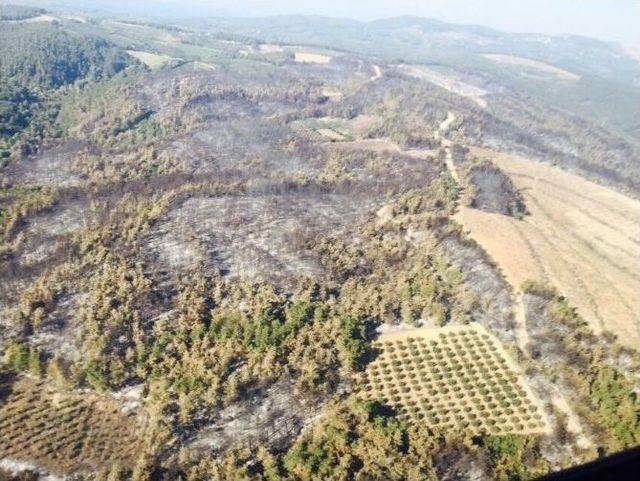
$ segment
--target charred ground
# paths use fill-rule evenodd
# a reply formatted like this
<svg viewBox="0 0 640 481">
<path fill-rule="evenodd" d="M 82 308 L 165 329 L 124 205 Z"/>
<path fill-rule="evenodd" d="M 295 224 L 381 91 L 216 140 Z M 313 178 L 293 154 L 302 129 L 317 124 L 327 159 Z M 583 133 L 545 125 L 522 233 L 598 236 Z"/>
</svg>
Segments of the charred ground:
<svg viewBox="0 0 640 481">
<path fill-rule="evenodd" d="M 473 159 L 468 148 L 480 144 L 549 160 L 636 193 L 633 169 L 619 159 L 637 155 L 636 144 L 529 97 L 484 75 L 464 75 L 482 101 L 446 84 L 446 72 L 425 78 L 385 57 L 286 42 L 276 45 L 218 30 L 101 20 L 84 23 L 57 17 L 56 23 L 38 29 L 13 23 L 6 36 L 50 35 L 77 55 L 76 61 L 97 65 L 54 86 L 46 76 L 16 93 L 20 75 L 4 74 L 12 130 L 3 130 L 0 211 L 0 348 L 3 358 L 0 410 L 12 442 L 2 452 L 1 470 L 114 479 L 414 479 L 523 479 L 639 443 L 637 352 L 596 336 L 558 291 L 539 283 L 514 287 L 480 245 L 467 236 L 453 217 L 462 204 L 512 218 L 526 215 L 526 199 L 506 172 L 490 161 Z M 519 364 L 553 428 L 549 434 L 493 436 L 458 432 L 452 437 L 428 426 L 406 426 L 386 405 L 356 402 L 351 395 L 353 375 L 375 358 L 376 329 L 433 326 L 479 323 L 499 339 Z M 73 35 L 100 37 L 84 53 Z M 15 107 L 33 94 L 38 98 L 17 119 Z M 119 453 L 112 445 L 112 436 L 132 447 Z M 39 48 L 30 60 L 46 69 Z M 81 425 L 67 422 L 76 411 L 82 412 Z M 22 442 L 30 435 L 39 436 L 35 448 Z M 28 419 L 25 433 L 14 432 L 21 419 Z M 150 54 L 173 60 L 150 64 Z M 104 61 L 123 58 L 116 69 Z"/>
</svg>

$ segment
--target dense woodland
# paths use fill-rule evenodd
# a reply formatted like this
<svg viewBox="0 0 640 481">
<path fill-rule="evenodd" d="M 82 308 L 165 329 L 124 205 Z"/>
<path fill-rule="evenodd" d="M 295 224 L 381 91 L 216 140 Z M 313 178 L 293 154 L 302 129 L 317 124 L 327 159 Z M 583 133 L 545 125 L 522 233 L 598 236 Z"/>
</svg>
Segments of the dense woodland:
<svg viewBox="0 0 640 481">
<path fill-rule="evenodd" d="M 128 389 L 140 389 L 130 414 L 140 421 L 136 459 L 114 457 L 97 462 L 93 471 L 43 451 L 33 466 L 19 474 L 0 468 L 0 479 L 38 479 L 38 473 L 71 474 L 73 479 L 126 480 L 453 480 L 474 479 L 525 480 L 640 443 L 639 353 L 620 346 L 612 334 L 596 335 L 556 289 L 536 279 L 523 287 L 530 341 L 528 353 L 513 343 L 512 292 L 493 263 L 452 218 L 458 204 L 518 218 L 527 217 L 526 203 L 509 177 L 490 162 L 467 158 L 465 146 L 496 138 L 519 141 L 542 156 L 554 151 L 521 135 L 525 116 L 539 128 L 578 142 L 597 131 L 610 146 L 618 137 L 535 104 L 526 115 L 516 116 L 522 98 L 516 96 L 488 115 L 467 99 L 394 70 L 372 81 L 373 59 L 346 53 L 324 66 L 295 63 L 290 52 L 262 58 L 257 37 L 239 51 L 220 52 L 234 42 L 175 28 L 136 24 L 149 35 L 144 41 L 156 46 L 154 35 L 187 35 L 184 63 L 156 70 L 144 66 L 109 38 L 98 21 L 89 36 L 85 26 L 62 22 L 56 25 L 0 24 L 0 311 L 0 406 L 18 406 L 10 385 L 26 378 L 59 397 L 86 392 L 124 406 Z M 355 401 L 352 378 L 376 357 L 375 341 L 381 327 L 462 325 L 478 321 L 505 343 L 542 399 L 554 428 L 547 435 L 474 436 L 401 422 L 392 408 L 375 401 Z M 544 386 L 558 385 L 578 415 L 590 444 L 581 448 Z M 457 182 L 446 167 L 437 131 L 451 109 L 459 113 L 452 136 L 461 177 Z M 599 155 L 606 145 L 589 158 L 573 153 L 579 169 L 621 174 L 620 182 L 635 188 L 625 167 Z M 212 69 L 196 67 L 210 41 L 226 61 Z M 42 12 L 2 7 L 2 19 L 23 19 Z M 318 125 L 345 129 L 344 141 L 327 141 Z M 20 456 L 20 447 L 0 447 L 0 457 Z M 92 444 L 90 433 L 75 434 L 78 444 Z M 45 429 L 64 429 L 73 422 L 63 421 Z M 380 138 L 395 148 L 377 149 Z M 289 427 L 284 435 L 272 435 L 283 424 Z M 474 254 L 474 262 L 460 262 L 461 256 Z M 327 92 L 342 87 L 338 100 Z M 35 396 L 33 411 L 44 410 Z M 634 152 L 624 142 L 619 152 Z M 9 418 L 0 430 L 18 422 Z"/>
</svg>

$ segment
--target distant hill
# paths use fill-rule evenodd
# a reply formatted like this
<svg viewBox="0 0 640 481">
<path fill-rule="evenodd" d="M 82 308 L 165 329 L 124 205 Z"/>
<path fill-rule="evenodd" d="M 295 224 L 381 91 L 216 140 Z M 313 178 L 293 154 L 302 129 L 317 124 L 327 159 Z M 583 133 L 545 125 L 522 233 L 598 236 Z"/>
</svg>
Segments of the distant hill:
<svg viewBox="0 0 640 481">
<path fill-rule="evenodd" d="M 128 65 L 134 62 L 125 52 L 115 47 L 103 39 L 69 32 L 55 25 L 43 24 L 9 24 L 0 29 L 0 76 L 27 84 L 47 88 L 53 88 L 72 83 L 79 79 L 108 77 L 122 70 Z"/>
<path fill-rule="evenodd" d="M 456 25 L 435 20 L 408 16 L 366 22 L 320 17 L 278 16 L 252 19 L 219 18 L 200 20 L 195 24 L 223 32 L 244 35 L 278 43 L 316 45 L 377 56 L 383 60 L 396 63 L 417 63 L 444 66 L 479 76 L 483 74 L 518 92 L 526 93 L 549 104 L 592 121 L 630 139 L 640 142 L 640 125 L 637 114 L 637 107 L 640 103 L 640 62 L 619 45 L 579 36 L 552 36 L 537 34 L 513 34 L 473 25 Z M 544 63 L 574 73 L 574 80 L 550 78 L 522 66 L 500 64 L 484 56 L 493 54 L 513 56 Z"/>
</svg>

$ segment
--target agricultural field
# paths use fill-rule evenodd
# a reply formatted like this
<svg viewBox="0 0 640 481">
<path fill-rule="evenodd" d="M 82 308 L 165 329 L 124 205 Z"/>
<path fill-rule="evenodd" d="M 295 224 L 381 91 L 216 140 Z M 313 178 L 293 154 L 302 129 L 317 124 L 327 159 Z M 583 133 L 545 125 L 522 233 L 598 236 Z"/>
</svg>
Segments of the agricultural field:
<svg viewBox="0 0 640 481">
<path fill-rule="evenodd" d="M 459 429 L 473 433 L 505 434 L 512 433 L 527 434 L 547 432 L 549 428 L 535 398 L 519 374 L 518 370 L 498 341 L 478 324 L 437 328 L 421 328 L 382 334 L 377 342 L 380 355 L 358 379 L 358 397 L 379 400 L 394 407 L 404 419 L 411 423 L 418 423 L 445 429 Z"/>
<path fill-rule="evenodd" d="M 141 439 L 137 436 L 144 424 L 134 411 L 124 412 L 123 405 L 111 398 L 89 393 L 66 393 L 40 381 L 36 381 L 25 377 L 13 382 L 9 387 L 3 383 L 0 387 L 0 392 L 6 393 L 0 402 L 0 459 L 28 459 L 38 466 L 52 473 L 72 472 L 111 466 L 116 463 L 130 463 L 138 454 Z"/>
<path fill-rule="evenodd" d="M 326 55 L 310 52 L 295 52 L 294 57 L 296 62 L 302 63 L 319 64 L 326 64 L 331 61 L 331 57 Z"/>
<path fill-rule="evenodd" d="M 632 347 L 638 345 L 640 214 L 640 152 L 616 99 L 594 118 L 581 119 L 546 102 L 544 98 L 590 95 L 596 73 L 606 91 L 640 76 L 606 44 L 591 62 L 603 68 L 586 69 L 581 42 L 560 38 L 551 45 L 568 56 L 537 55 L 522 37 L 410 18 L 357 24 L 321 18 L 168 19 L 107 17 L 16 8 L 0 16 L 23 20 L 50 13 L 56 22 L 2 24 L 0 31 L 0 479 L 166 480 L 285 481 L 438 479 L 442 481 L 531 479 L 640 444 L 640 352 L 617 343 L 613 334 Z M 629 130 L 628 140 L 618 137 L 600 117 L 613 109 L 617 123 Z M 534 62 L 525 57 L 581 75 L 580 82 Z M 529 96 L 536 87 L 546 95 Z"/>
<path fill-rule="evenodd" d="M 529 214 L 523 220 L 461 206 L 455 218 L 485 250 L 501 269 L 508 282 L 517 290 L 526 280 L 543 279 L 558 287 L 562 294 L 570 298 L 582 316 L 597 333 L 606 330 L 616 333 L 623 344 L 632 347 L 640 345 L 640 300 L 636 293 L 640 291 L 640 277 L 632 267 L 640 264 L 640 229 L 637 221 L 640 217 L 640 202 L 551 165 L 532 162 L 520 157 L 484 149 L 471 148 L 471 155 L 492 161 L 511 177 L 517 189 L 522 192 Z"/>
<path fill-rule="evenodd" d="M 549 74 L 559 79 L 575 81 L 580 80 L 580 76 L 571 72 L 549 64 L 531 59 L 514 56 L 498 54 L 485 54 L 484 57 L 499 64 L 523 68 L 522 75 L 529 71 L 537 71 L 538 73 Z"/>
<path fill-rule="evenodd" d="M 176 64 L 181 62 L 181 59 L 176 58 L 165 55 L 153 54 L 155 53 L 140 51 L 128 50 L 127 53 L 134 57 L 152 69 L 160 69 L 167 66 L 171 64 Z"/>
<path fill-rule="evenodd" d="M 332 117 L 312 118 L 297 121 L 292 123 L 292 127 L 313 137 L 334 142 L 346 142 L 359 141 L 367 137 L 367 134 L 374 129 L 380 124 L 380 120 L 374 116 L 366 115 L 360 115 L 352 119 L 336 118 Z M 398 146 L 396 146 L 390 150 L 398 150 Z M 376 139 L 380 141 L 384 139 Z"/>
</svg>

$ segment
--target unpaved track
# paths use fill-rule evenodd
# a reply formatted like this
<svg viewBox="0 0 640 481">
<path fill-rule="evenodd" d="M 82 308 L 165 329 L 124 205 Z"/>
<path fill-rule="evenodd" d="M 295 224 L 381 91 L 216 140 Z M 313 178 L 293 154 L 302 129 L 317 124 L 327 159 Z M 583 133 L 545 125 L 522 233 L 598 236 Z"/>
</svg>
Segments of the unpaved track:
<svg viewBox="0 0 640 481">
<path fill-rule="evenodd" d="M 382 76 L 382 72 L 381 68 L 377 65 L 374 64 L 372 67 L 374 71 L 374 75 L 372 77 L 371 75 L 370 81 L 374 81 L 378 79 Z"/>
<path fill-rule="evenodd" d="M 589 292 L 585 280 L 581 278 L 581 271 L 563 257 L 549 258 L 546 252 L 540 252 L 540 247 L 545 242 L 552 246 L 558 244 L 552 240 L 558 234 L 556 230 L 542 242 L 534 235 L 537 228 L 542 229 L 541 215 L 529 217 L 534 221 L 526 223 L 504 215 L 487 213 L 459 205 L 454 217 L 487 252 L 498 264 L 507 280 L 515 290 L 513 299 L 516 341 L 521 351 L 528 353 L 529 336 L 526 326 L 527 321 L 521 285 L 526 279 L 537 278 L 550 280 L 553 284 L 561 286 L 561 282 L 551 271 L 563 262 L 566 270 L 575 280 L 583 292 Z M 554 395 L 552 401 L 555 408 L 567 416 L 567 429 L 577 436 L 579 446 L 586 449 L 592 446 L 591 440 L 585 436 L 580 420 L 558 388 L 554 387 Z M 530 163 L 523 159 L 519 164 L 515 165 L 504 162 L 495 162 L 513 178 L 527 179 L 535 184 L 552 185 L 553 189 L 579 195 L 570 187 L 541 180 L 540 174 L 533 175 L 529 172 L 522 174 L 518 173 Z M 452 157 L 451 142 L 445 137 L 455 119 L 453 113 L 449 112 L 446 118 L 435 133 L 446 153 L 446 165 L 453 178 L 459 183 L 459 176 Z M 618 234 L 614 239 L 602 243 L 615 250 L 623 249 L 624 254 L 633 256 L 633 250 L 626 251 L 627 246 L 620 248 L 618 240 L 621 231 L 613 225 L 603 223 Z M 614 204 L 610 208 L 616 208 L 619 215 L 628 220 L 632 218 L 624 205 L 617 196 L 613 196 Z M 541 195 L 529 186 L 524 186 L 514 180 L 518 188 L 530 188 L 527 200 L 536 200 Z M 472 154 L 481 154 L 495 161 L 495 157 L 503 154 L 477 149 Z M 604 220 L 595 215 L 586 213 L 577 201 L 576 209 L 602 224 Z M 590 292 L 587 297 L 588 308 L 597 313 L 597 306 Z M 596 315 L 598 326 L 602 326 L 603 322 L 600 316 Z M 632 234 L 628 240 L 633 243 L 635 239 Z M 588 195 L 581 200 L 592 201 Z"/>
<path fill-rule="evenodd" d="M 522 298 L 522 292 L 518 289 L 518 285 L 511 284 L 514 288 L 515 298 L 513 299 L 514 313 L 514 319 L 516 323 L 516 339 L 518 346 L 523 352 L 527 352 L 527 346 L 529 342 L 528 332 L 526 328 L 526 318 L 525 309 Z M 455 115 L 449 111 L 445 120 L 439 125 L 438 129 L 434 132 L 436 139 L 440 140 L 441 145 L 445 151 L 445 161 L 447 168 L 454 179 L 460 186 L 463 189 L 457 169 L 453 160 L 451 149 L 451 141 L 445 137 L 455 119 Z M 454 218 L 464 226 L 464 219 L 460 218 L 459 214 L 462 209 L 467 209 L 458 205 Z"/>
<path fill-rule="evenodd" d="M 488 213 L 461 206 L 455 217 L 476 241 L 480 243 L 501 269 L 509 283 L 517 289 L 527 279 L 543 279 L 558 287 L 561 292 L 597 332 L 605 329 L 617 334 L 621 342 L 630 346 L 640 345 L 640 222 L 640 203 L 614 191 L 547 164 L 532 162 L 522 158 L 485 149 L 473 148 L 471 154 L 490 159 L 506 172 L 522 192 L 531 215 L 520 221 L 503 215 Z"/>
<path fill-rule="evenodd" d="M 453 160 L 451 149 L 451 141 L 445 137 L 452 124 L 455 120 L 455 115 L 449 111 L 445 120 L 442 121 L 438 128 L 434 133 L 436 139 L 439 140 L 441 145 L 445 151 L 445 162 L 448 170 L 456 182 L 460 183 L 459 176 Z"/>
</svg>

